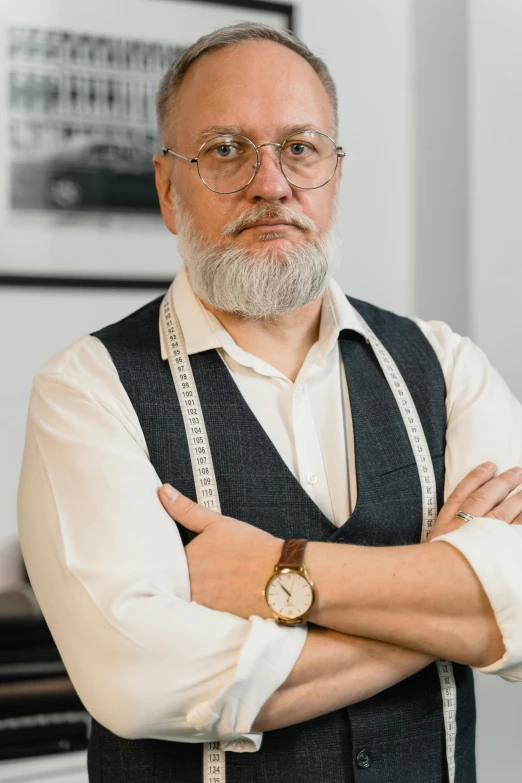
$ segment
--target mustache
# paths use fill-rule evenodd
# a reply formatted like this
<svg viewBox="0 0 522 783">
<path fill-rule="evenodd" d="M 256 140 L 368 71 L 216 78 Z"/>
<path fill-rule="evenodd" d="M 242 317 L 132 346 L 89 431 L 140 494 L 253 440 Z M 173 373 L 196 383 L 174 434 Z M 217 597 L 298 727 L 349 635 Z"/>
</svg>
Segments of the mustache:
<svg viewBox="0 0 522 783">
<path fill-rule="evenodd" d="M 273 205 L 266 203 L 261 203 L 256 205 L 235 218 L 225 225 L 221 232 L 223 236 L 236 236 L 256 222 L 263 219 L 281 219 L 281 222 L 287 223 L 295 226 L 301 229 L 317 232 L 318 228 L 317 224 L 310 218 L 284 205 Z M 271 226 L 266 226 L 268 232 Z"/>
</svg>

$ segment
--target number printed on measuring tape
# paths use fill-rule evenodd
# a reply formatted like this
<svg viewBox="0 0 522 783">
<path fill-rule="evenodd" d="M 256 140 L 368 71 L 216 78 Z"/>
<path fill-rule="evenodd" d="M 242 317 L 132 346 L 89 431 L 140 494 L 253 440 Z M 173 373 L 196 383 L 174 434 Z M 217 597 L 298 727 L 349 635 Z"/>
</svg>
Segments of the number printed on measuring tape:
<svg viewBox="0 0 522 783">
<path fill-rule="evenodd" d="M 204 783 L 224 783 L 225 779 L 225 753 L 221 748 L 219 742 L 209 742 L 204 745 L 203 761 L 204 767 Z"/>
</svg>

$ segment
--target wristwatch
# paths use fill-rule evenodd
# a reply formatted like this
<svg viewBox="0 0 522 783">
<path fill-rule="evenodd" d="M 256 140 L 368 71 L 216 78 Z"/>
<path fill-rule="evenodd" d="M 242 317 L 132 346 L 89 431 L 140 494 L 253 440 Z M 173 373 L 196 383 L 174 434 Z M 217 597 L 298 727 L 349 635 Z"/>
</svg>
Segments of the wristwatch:
<svg viewBox="0 0 522 783">
<path fill-rule="evenodd" d="M 264 593 L 268 605 L 278 623 L 283 625 L 292 626 L 306 624 L 307 616 L 313 605 L 315 597 L 313 584 L 309 577 L 303 564 L 304 552 L 307 543 L 307 539 L 291 539 L 284 542 L 279 562 L 275 565 L 273 574 L 268 581 Z"/>
</svg>

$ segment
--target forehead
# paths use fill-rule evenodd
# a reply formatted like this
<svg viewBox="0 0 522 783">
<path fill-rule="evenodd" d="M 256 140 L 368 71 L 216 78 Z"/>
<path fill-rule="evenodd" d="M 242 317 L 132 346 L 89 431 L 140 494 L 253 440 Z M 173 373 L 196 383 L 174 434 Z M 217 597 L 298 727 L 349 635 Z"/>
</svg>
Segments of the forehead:
<svg viewBox="0 0 522 783">
<path fill-rule="evenodd" d="M 189 69 L 178 92 L 171 125 L 178 141 L 189 141 L 196 138 L 204 129 L 215 126 L 239 128 L 255 142 L 266 139 L 266 134 L 273 134 L 292 126 L 306 127 L 313 126 L 332 135 L 332 108 L 324 86 L 310 64 L 299 55 L 286 47 L 271 41 L 254 41 L 227 47 L 201 56 Z"/>
</svg>

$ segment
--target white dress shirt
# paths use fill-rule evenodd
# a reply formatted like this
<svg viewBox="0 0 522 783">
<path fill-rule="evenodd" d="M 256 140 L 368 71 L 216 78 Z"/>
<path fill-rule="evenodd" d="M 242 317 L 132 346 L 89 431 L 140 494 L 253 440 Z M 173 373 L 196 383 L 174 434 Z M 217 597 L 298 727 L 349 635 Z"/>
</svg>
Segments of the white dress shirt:
<svg viewBox="0 0 522 783">
<path fill-rule="evenodd" d="M 119 736 L 188 742 L 221 739 L 226 750 L 258 750 L 263 736 L 249 731 L 262 705 L 289 675 L 305 643 L 306 628 L 284 628 L 255 616 L 246 620 L 191 603 L 188 567 L 178 530 L 156 496 L 161 482 L 151 463 L 141 426 L 107 350 L 95 337 L 85 336 L 53 358 L 34 379 L 19 494 L 19 531 L 23 554 L 35 593 L 77 692 L 88 710 L 100 722 Z M 194 296 L 183 268 L 169 290 L 190 354 L 216 348 L 251 409 L 304 489 L 334 524 L 343 525 L 356 503 L 355 460 L 348 391 L 337 339 L 342 328 L 362 329 L 351 305 L 333 280 L 323 299 L 319 339 L 309 353 L 294 383 L 267 363 L 240 348 L 216 318 Z M 415 320 L 437 353 L 447 384 L 446 496 L 477 463 L 492 459 L 503 470 L 522 463 L 522 408 L 480 350 L 468 339 L 455 334 L 444 322 Z M 487 519 L 477 519 L 443 537 L 464 554 L 480 580 L 494 610 L 507 650 L 502 659 L 478 671 L 522 681 L 522 528 Z"/>
</svg>

